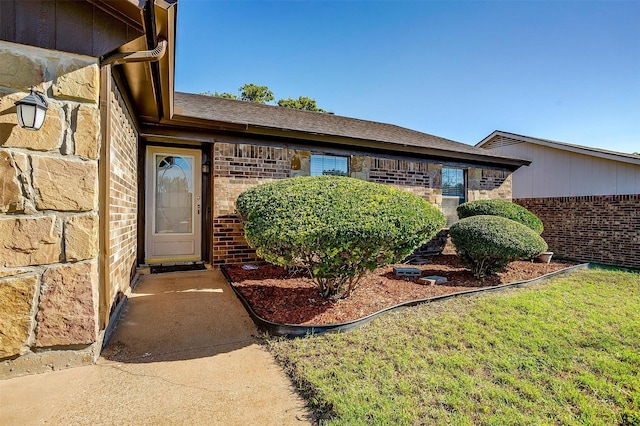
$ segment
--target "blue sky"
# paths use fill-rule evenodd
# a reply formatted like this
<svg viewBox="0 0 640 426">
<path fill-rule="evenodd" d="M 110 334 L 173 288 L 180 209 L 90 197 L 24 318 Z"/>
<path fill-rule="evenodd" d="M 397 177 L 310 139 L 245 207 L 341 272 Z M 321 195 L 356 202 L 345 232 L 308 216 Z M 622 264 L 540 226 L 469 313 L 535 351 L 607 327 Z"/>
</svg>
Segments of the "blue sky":
<svg viewBox="0 0 640 426">
<path fill-rule="evenodd" d="M 640 1 L 241 1 L 179 0 L 176 63 L 176 91 L 195 93 L 207 91 L 234 92 L 245 83 L 268 85 L 277 99 L 304 95 L 315 99 L 320 107 L 340 115 L 390 123 L 473 145 L 496 129 L 532 136 L 625 152 L 640 151 Z"/>
</svg>

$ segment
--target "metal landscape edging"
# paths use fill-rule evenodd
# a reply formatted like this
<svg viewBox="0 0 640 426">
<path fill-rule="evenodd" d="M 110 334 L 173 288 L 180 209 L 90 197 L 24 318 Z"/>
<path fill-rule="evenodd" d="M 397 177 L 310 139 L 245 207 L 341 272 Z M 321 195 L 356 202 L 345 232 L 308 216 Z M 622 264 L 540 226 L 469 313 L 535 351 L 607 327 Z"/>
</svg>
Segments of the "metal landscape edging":
<svg viewBox="0 0 640 426">
<path fill-rule="evenodd" d="M 463 291 L 400 303 L 373 313 L 359 319 L 341 323 L 322 325 L 281 324 L 264 319 L 257 314 L 247 300 L 236 287 L 225 267 L 221 265 L 221 270 L 236 295 L 241 302 L 259 330 L 267 333 L 272 336 L 299 337 L 310 335 L 317 335 L 325 333 L 347 331 L 357 328 L 386 313 L 418 305 L 447 299 L 455 297 L 473 295 L 481 293 L 501 290 L 514 287 L 522 287 L 540 282 L 556 276 L 584 269 L 589 269 L 590 263 L 585 263 L 572 266 L 531 279 L 489 287 Z"/>
</svg>

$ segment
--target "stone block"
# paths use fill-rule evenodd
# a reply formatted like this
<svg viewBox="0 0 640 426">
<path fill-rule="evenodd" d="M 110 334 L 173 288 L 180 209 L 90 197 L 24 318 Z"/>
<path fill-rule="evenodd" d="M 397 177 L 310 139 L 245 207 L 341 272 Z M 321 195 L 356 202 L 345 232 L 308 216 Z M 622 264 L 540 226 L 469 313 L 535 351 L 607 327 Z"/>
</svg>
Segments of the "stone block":
<svg viewBox="0 0 640 426">
<path fill-rule="evenodd" d="M 354 178 L 368 181 L 370 176 L 371 161 L 371 157 L 359 156 L 352 156 L 350 160 L 350 176 Z"/>
<path fill-rule="evenodd" d="M 43 216 L 41 217 L 17 217 L 0 218 L 0 267 L 16 267 L 47 264 L 58 262 L 61 254 L 61 236 L 59 231 L 56 227 L 56 218 L 52 216 Z"/>
<path fill-rule="evenodd" d="M 0 146 L 5 147 L 24 148 L 39 151 L 47 151 L 58 148 L 61 145 L 63 133 L 64 114 L 61 107 L 56 102 L 49 102 L 49 107 L 42 128 L 38 131 L 33 131 L 22 129 L 17 123 L 17 116 L 15 102 L 25 97 L 28 93 L 20 92 L 18 93 L 8 94 L 0 93 Z"/>
<path fill-rule="evenodd" d="M 99 71 L 97 63 L 92 64 L 85 60 L 78 59 L 59 64 L 56 70 L 57 77 L 54 82 L 52 88 L 53 97 L 71 99 L 91 102 L 97 105 L 99 94 Z"/>
<path fill-rule="evenodd" d="M 480 185 L 482 178 L 482 169 L 476 168 L 469 168 L 467 172 L 468 184 L 468 190 L 473 191 L 480 190 Z"/>
<path fill-rule="evenodd" d="M 22 52 L 11 49 L 4 43 L 0 45 L 0 85 L 6 87 L 22 90 L 27 90 L 32 86 L 36 86 L 42 83 L 45 78 L 45 67 L 43 62 L 36 57 L 26 52 Z M 17 48 L 18 45 L 12 44 L 11 47 Z"/>
<path fill-rule="evenodd" d="M 421 270 L 417 268 L 409 267 L 394 267 L 394 273 L 398 276 L 407 276 L 411 277 L 420 276 L 421 274 Z"/>
<path fill-rule="evenodd" d="M 442 276 L 427 276 L 423 278 L 430 281 L 431 281 L 435 284 L 443 284 L 448 282 L 447 278 Z"/>
<path fill-rule="evenodd" d="M 89 211 L 97 208 L 98 188 L 97 163 L 93 162 L 76 161 L 53 157 L 33 156 L 32 160 L 33 174 L 33 185 L 36 192 L 36 206 L 38 210 L 77 211 Z"/>
<path fill-rule="evenodd" d="M 9 269 L 0 269 L 0 278 L 19 275 L 29 272 L 33 271 L 32 269 L 26 268 L 13 268 Z"/>
<path fill-rule="evenodd" d="M 437 189 L 441 190 L 442 186 L 442 164 L 429 163 L 427 167 L 431 188 Z"/>
<path fill-rule="evenodd" d="M 0 358 L 5 358 L 20 355 L 23 349 L 28 346 L 28 342 L 31 331 L 32 323 L 31 318 L 32 306 L 37 283 L 37 276 L 34 274 L 25 276 L 15 277 L 0 280 Z"/>
<path fill-rule="evenodd" d="M 18 171 L 11 155 L 8 151 L 0 150 L 0 213 L 23 211 L 24 202 L 21 191 L 20 184 L 18 180 Z"/>
<path fill-rule="evenodd" d="M 78 261 L 97 257 L 98 253 L 98 216 L 93 214 L 80 215 L 72 216 L 66 219 L 64 228 L 65 256 L 67 261 Z"/>
<path fill-rule="evenodd" d="M 36 334 L 36 347 L 64 346 L 86 344 L 90 344 L 96 341 L 97 335 L 97 314 L 96 303 L 98 276 L 96 262 L 84 263 L 66 264 L 49 268 L 42 277 L 40 302 L 38 306 Z"/>
<path fill-rule="evenodd" d="M 290 150 L 291 159 L 290 164 L 290 177 L 305 176 L 310 176 L 310 151 L 294 150 Z"/>
<path fill-rule="evenodd" d="M 100 114 L 97 108 L 84 105 L 80 105 L 78 109 L 74 112 L 76 125 L 73 137 L 75 144 L 75 154 L 79 156 L 95 160 L 99 158 L 100 142 Z"/>
</svg>

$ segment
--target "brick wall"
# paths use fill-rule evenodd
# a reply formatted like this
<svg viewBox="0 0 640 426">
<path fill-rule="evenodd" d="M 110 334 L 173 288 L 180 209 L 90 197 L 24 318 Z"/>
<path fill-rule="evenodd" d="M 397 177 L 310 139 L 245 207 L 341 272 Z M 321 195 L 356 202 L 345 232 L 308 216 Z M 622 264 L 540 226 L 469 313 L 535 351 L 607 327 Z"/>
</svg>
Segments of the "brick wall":
<svg viewBox="0 0 640 426">
<path fill-rule="evenodd" d="M 538 215 L 543 222 L 545 229 L 542 236 L 549 245 L 549 249 L 559 256 L 586 262 L 593 262 L 626 267 L 640 268 L 640 194 L 635 195 L 591 196 L 514 199 L 514 201 Z"/>
<path fill-rule="evenodd" d="M 213 152 L 213 221 L 212 264 L 253 262 L 258 260 L 254 251 L 247 246 L 240 221 L 234 213 L 237 197 L 244 191 L 258 184 L 288 177 L 309 175 L 309 163 L 311 151 L 271 147 L 264 147 L 238 144 L 216 143 Z M 351 156 L 349 170 L 351 176 L 373 182 L 387 184 L 423 197 L 438 207 L 442 206 L 442 164 L 416 161 L 365 156 Z M 494 198 L 511 199 L 511 172 L 477 169 L 468 169 L 470 176 L 477 180 L 473 182 L 469 181 L 469 192 L 475 199 Z"/>
<path fill-rule="evenodd" d="M 212 225 L 213 229 L 212 252 L 212 264 L 253 262 L 257 260 L 254 250 L 249 248 L 245 240 L 241 222 L 235 214 L 235 203 L 239 195 L 246 190 L 258 184 L 289 177 L 291 166 L 291 153 L 285 148 L 255 146 L 249 145 L 221 143 L 215 143 L 213 151 L 213 214 Z"/>
<path fill-rule="evenodd" d="M 440 207 L 442 203 L 441 176 L 442 165 L 431 163 L 415 161 L 380 158 L 373 158 L 369 157 L 371 165 L 369 169 L 368 180 L 372 182 L 387 184 L 407 191 L 419 196 Z"/>
<path fill-rule="evenodd" d="M 131 116 L 114 81 L 109 95 L 110 109 L 109 121 L 111 130 L 110 139 L 110 152 L 109 189 L 109 205 L 108 209 L 109 223 L 108 247 L 109 253 L 108 269 L 110 286 L 107 301 L 111 304 L 117 302 L 117 298 L 129 288 L 136 267 L 137 239 L 137 229 L 138 165 L 137 161 L 138 143 L 138 136 L 133 124 Z"/>
</svg>

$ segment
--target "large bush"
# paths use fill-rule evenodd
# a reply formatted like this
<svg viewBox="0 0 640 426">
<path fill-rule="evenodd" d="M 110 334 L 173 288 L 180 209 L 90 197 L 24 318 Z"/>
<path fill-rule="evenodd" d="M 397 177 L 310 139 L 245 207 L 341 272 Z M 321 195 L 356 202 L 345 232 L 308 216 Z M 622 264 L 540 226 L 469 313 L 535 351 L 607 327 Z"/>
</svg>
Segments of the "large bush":
<svg viewBox="0 0 640 426">
<path fill-rule="evenodd" d="M 478 200 L 464 203 L 458 206 L 457 211 L 459 219 L 481 215 L 489 215 L 498 216 L 510 219 L 525 225 L 536 232 L 540 235 L 544 229 L 542 221 L 534 214 L 525 208 L 517 204 L 508 201 L 500 200 Z"/>
<path fill-rule="evenodd" d="M 464 261 L 470 265 L 474 274 L 478 278 L 482 278 L 488 274 L 500 271 L 510 262 L 515 260 L 532 258 L 547 250 L 547 244 L 535 231 L 520 223 L 503 217 L 482 215 L 466 218 L 451 226 L 450 235 L 458 253 Z"/>
<path fill-rule="evenodd" d="M 279 180 L 254 187 L 241 194 L 237 201 L 237 211 L 244 223 L 245 236 L 250 246 L 256 249 L 257 254 L 268 262 L 282 266 L 301 266 L 309 269 L 323 297 L 333 295 L 346 298 L 355 287 L 363 274 L 385 264 L 397 262 L 412 253 L 414 249 L 433 237 L 445 224 L 445 218 L 439 210 L 420 197 L 388 186 L 346 177 L 328 176 L 315 176 Z"/>
</svg>

